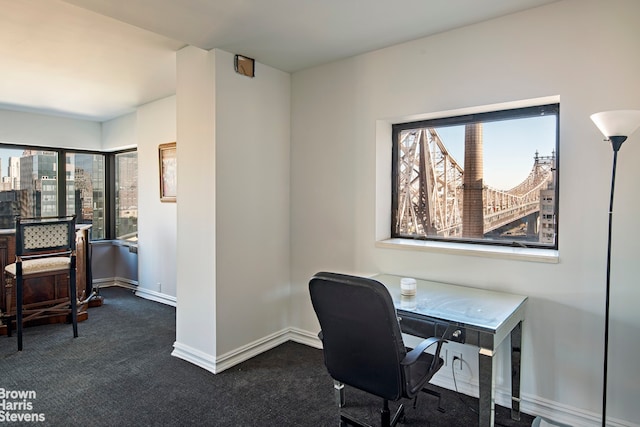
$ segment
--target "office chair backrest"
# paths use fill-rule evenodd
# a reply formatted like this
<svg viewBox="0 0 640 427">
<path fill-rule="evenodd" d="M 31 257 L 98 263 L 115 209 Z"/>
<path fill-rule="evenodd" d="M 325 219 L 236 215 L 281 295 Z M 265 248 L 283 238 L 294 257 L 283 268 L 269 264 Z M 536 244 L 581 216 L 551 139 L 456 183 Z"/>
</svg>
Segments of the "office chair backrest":
<svg viewBox="0 0 640 427">
<path fill-rule="evenodd" d="M 316 274 L 311 280 L 309 286 L 312 303 L 320 323 L 325 363 L 330 375 L 333 379 L 389 400 L 397 400 L 403 393 L 404 374 L 399 363 L 406 354 L 396 313 L 391 296 L 385 286 L 371 279 L 324 272 Z"/>
</svg>

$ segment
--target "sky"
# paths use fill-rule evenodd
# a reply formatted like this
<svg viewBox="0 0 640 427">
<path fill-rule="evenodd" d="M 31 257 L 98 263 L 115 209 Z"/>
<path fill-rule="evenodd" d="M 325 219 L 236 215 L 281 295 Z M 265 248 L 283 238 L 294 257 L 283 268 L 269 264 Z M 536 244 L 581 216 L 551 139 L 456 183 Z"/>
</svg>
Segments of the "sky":
<svg viewBox="0 0 640 427">
<path fill-rule="evenodd" d="M 16 149 L 9 149 L 0 147 L 0 162 L 1 160 L 0 168 L 1 166 L 0 173 L 0 177 L 8 176 L 9 157 L 21 157 L 24 150 L 22 149 L 14 150 Z"/>
<path fill-rule="evenodd" d="M 484 176 L 484 184 L 499 190 L 508 190 L 516 186 L 527 178 L 532 168 L 536 151 L 542 157 L 552 155 L 556 148 L 556 119 L 554 115 L 499 121 L 483 123 Z M 464 126 L 451 126 L 449 127 L 437 127 L 436 129 L 445 146 L 460 165 L 464 165 Z"/>
</svg>

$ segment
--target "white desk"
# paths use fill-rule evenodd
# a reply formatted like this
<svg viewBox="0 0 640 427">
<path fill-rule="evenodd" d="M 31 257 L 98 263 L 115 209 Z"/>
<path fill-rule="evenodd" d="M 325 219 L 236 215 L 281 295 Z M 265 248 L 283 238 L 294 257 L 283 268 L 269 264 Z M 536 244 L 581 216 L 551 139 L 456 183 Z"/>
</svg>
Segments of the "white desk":
<svg viewBox="0 0 640 427">
<path fill-rule="evenodd" d="M 403 332 L 421 337 L 441 336 L 448 340 L 472 345 L 478 347 L 479 377 L 479 427 L 494 426 L 495 406 L 493 373 L 494 369 L 494 352 L 509 334 L 511 339 L 511 356 L 510 360 L 512 376 L 511 389 L 512 394 L 511 417 L 516 420 L 520 418 L 520 366 L 522 322 L 524 318 L 524 309 L 527 297 L 523 296 L 460 286 L 417 279 L 417 292 L 415 297 L 409 298 L 400 295 L 400 276 L 386 275 L 377 275 L 372 278 L 384 284 L 389 290 L 397 310 Z"/>
</svg>

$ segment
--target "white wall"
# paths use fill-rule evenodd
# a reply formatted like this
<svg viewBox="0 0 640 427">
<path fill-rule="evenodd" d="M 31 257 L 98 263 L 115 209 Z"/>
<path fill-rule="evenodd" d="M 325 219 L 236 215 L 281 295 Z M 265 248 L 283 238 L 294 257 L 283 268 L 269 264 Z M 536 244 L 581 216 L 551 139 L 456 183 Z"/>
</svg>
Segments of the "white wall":
<svg viewBox="0 0 640 427">
<path fill-rule="evenodd" d="M 58 117 L 32 113 L 4 110 L 0 109 L 0 142 L 6 143 L 34 145 L 50 147 L 59 147 L 77 149 L 99 150 L 101 146 L 101 124 L 98 122 Z"/>
<path fill-rule="evenodd" d="M 285 335 L 288 324 L 287 308 L 289 289 L 289 183 L 290 79 L 288 74 L 256 63 L 256 76 L 253 80 L 233 72 L 233 54 L 218 50 L 207 52 L 190 46 L 178 51 L 177 121 L 178 125 L 178 281 L 177 336 L 173 354 L 214 372 L 218 372 L 272 345 Z"/>
<path fill-rule="evenodd" d="M 601 406 L 605 268 L 608 198 L 612 152 L 588 117 L 591 113 L 611 109 L 640 108 L 639 59 L 640 28 L 635 21 L 640 12 L 640 2 L 632 0 L 601 1 L 568 0 L 296 73 L 292 77 L 291 220 L 292 288 L 291 307 L 292 327 L 315 333 L 319 328 L 308 297 L 308 277 L 320 270 L 366 273 L 387 272 L 530 295 L 524 329 L 522 391 L 525 411 L 543 414 L 578 425 L 597 424 Z M 390 197 L 376 188 L 376 178 L 389 157 L 390 142 L 377 141 L 376 123 L 400 117 L 555 95 L 560 96 L 560 211 L 559 262 L 554 264 L 375 247 L 376 220 L 375 209 L 380 197 Z M 640 320 L 637 315 L 639 263 L 633 259 L 640 245 L 636 216 L 640 203 L 636 183 L 640 181 L 640 171 L 633 162 L 640 157 L 640 133 L 623 145 L 618 164 L 614 234 L 612 317 L 608 413 L 622 425 L 635 425 L 640 418 L 640 374 L 635 361 L 640 350 Z M 499 398 L 507 397 L 509 372 L 501 368 L 498 373 Z M 470 384 L 477 383 L 477 366 L 472 366 Z M 473 351 L 464 357 L 473 362 Z"/>
<path fill-rule="evenodd" d="M 176 271 L 177 209 L 176 203 L 161 203 L 159 192 L 159 168 L 158 145 L 176 141 L 176 96 L 171 96 L 140 106 L 135 112 L 118 117 L 102 124 L 102 149 L 108 151 L 137 147 L 138 159 L 138 234 L 139 240 L 138 251 L 137 294 L 141 296 L 175 306 L 177 275 Z M 122 251 L 122 248 L 113 248 L 113 251 Z M 135 255 L 129 254 L 129 258 L 136 259 Z"/>
<path fill-rule="evenodd" d="M 216 49 L 216 224 L 217 246 L 216 250 L 217 331 L 217 355 L 225 355 L 243 346 L 284 330 L 289 324 L 287 313 L 289 294 L 289 207 L 290 75 L 259 63 L 255 66 L 255 79 L 234 72 L 233 54 Z"/>
<path fill-rule="evenodd" d="M 169 303 L 176 300 L 176 267 L 177 213 L 176 203 L 160 203 L 159 178 L 159 161 L 158 146 L 163 143 L 176 142 L 176 96 L 171 96 L 142 106 L 137 109 L 136 125 L 138 162 L 138 235 L 139 239 L 138 252 L 138 271 L 139 275 L 138 292 L 150 297 L 167 298 Z"/>
<path fill-rule="evenodd" d="M 109 151 L 119 150 L 137 146 L 137 133 L 136 126 L 137 112 L 133 112 L 102 123 L 102 150 Z"/>
<path fill-rule="evenodd" d="M 177 284 L 176 339 L 173 354 L 211 371 L 216 370 L 216 242 L 216 148 L 215 127 L 216 123 L 215 106 L 215 53 L 188 46 L 177 52 L 177 137 L 178 141 L 177 236 Z"/>
</svg>

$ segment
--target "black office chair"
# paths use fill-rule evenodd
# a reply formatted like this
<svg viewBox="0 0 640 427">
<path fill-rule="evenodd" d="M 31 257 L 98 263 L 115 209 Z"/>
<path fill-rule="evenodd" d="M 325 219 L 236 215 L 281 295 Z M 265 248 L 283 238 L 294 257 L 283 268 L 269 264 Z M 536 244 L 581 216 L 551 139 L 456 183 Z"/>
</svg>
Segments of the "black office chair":
<svg viewBox="0 0 640 427">
<path fill-rule="evenodd" d="M 16 287 L 15 314 L 18 346 L 18 350 L 22 351 L 22 336 L 23 322 L 46 313 L 51 314 L 71 314 L 74 338 L 78 336 L 77 319 L 76 255 L 75 216 L 64 217 L 16 218 L 15 252 L 16 258 L 15 262 L 6 266 L 7 286 L 9 293 L 7 297 L 8 327 L 8 333 L 10 337 L 12 312 L 11 307 L 12 299 L 10 291 L 14 282 Z M 44 305 L 35 303 L 28 307 L 23 307 L 23 280 L 53 275 L 67 274 L 69 281 L 69 291 L 68 298 L 62 295 L 51 304 Z"/>
<path fill-rule="evenodd" d="M 333 273 L 322 272 L 317 274 L 310 280 L 309 287 L 312 303 L 321 327 L 320 338 L 323 344 L 325 364 L 332 378 L 336 381 L 356 388 L 382 398 L 381 423 L 383 427 L 393 426 L 404 416 L 404 406 L 400 405 L 392 420 L 390 415 L 389 401 L 397 401 L 403 398 L 414 398 L 443 365 L 443 359 L 439 355 L 444 340 L 432 337 L 425 340 L 408 353 L 404 344 L 395 308 L 391 297 L 385 286 L 376 280 Z M 340 410 L 340 424 L 350 424 L 363 427 L 368 426 Z M 426 348 L 436 345 L 434 354 L 425 353 Z"/>
</svg>

